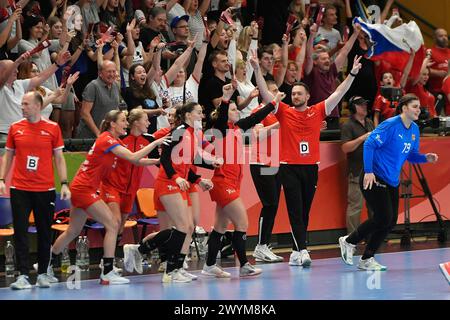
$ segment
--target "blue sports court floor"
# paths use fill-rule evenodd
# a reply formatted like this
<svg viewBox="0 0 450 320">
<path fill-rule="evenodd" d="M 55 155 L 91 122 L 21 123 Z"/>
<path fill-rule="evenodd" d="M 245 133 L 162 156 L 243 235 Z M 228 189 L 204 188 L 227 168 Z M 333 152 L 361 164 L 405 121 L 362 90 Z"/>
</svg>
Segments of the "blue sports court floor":
<svg viewBox="0 0 450 320">
<path fill-rule="evenodd" d="M 97 279 L 82 281 L 79 289 L 68 290 L 66 283 L 60 283 L 47 290 L 34 287 L 30 290 L 14 291 L 8 288 L 0 289 L 0 300 L 118 300 L 277 300 L 338 300 L 342 299 L 349 300 L 410 300 L 414 299 L 429 300 L 450 300 L 450 287 L 446 282 L 438 267 L 439 263 L 450 260 L 450 248 L 424 250 L 379 254 L 376 260 L 389 267 L 387 272 L 367 272 L 357 270 L 355 266 L 347 266 L 338 258 L 313 260 L 313 265 L 307 269 L 300 267 L 291 267 L 286 263 L 260 265 L 264 273 L 256 278 L 238 279 L 238 268 L 225 268 L 232 273 L 232 279 L 216 279 L 199 277 L 199 280 L 186 284 L 161 284 L 161 274 L 154 274 L 139 276 L 130 276 L 131 284 L 119 286 L 100 286 Z M 192 272 L 199 275 L 200 271 Z M 355 257 L 355 264 L 359 257 Z"/>
</svg>

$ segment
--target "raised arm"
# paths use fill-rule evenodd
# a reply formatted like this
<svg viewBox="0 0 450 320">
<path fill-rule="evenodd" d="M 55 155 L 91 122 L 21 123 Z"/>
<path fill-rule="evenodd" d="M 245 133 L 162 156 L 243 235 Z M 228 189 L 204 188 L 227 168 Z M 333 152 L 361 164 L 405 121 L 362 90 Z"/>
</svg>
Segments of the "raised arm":
<svg viewBox="0 0 450 320">
<path fill-rule="evenodd" d="M 134 164 L 139 165 L 139 161 L 144 157 L 148 155 L 154 148 L 164 143 L 167 143 L 167 139 L 168 138 L 164 137 L 162 138 L 154 141 L 149 144 L 140 150 L 133 153 L 128 149 L 120 145 L 112 149 L 111 152 L 113 153 L 120 158 L 124 159 Z"/>
<path fill-rule="evenodd" d="M 383 24 L 386 19 L 389 13 L 391 7 L 394 2 L 394 0 L 388 0 L 380 16 L 380 21 L 379 19 L 378 23 Z"/>
<path fill-rule="evenodd" d="M 415 53 L 413 49 L 411 48 L 410 54 L 409 58 L 402 75 L 400 82 L 400 86 L 401 88 L 405 88 L 410 72 L 411 72 L 415 57 Z M 422 68 L 425 63 L 425 69 L 426 67 L 426 59 L 424 59 L 424 62 L 422 66 Z M 416 84 L 418 82 L 418 78 L 417 80 Z"/>
<path fill-rule="evenodd" d="M 310 28 L 310 35 L 306 45 L 306 59 L 305 63 L 304 68 L 305 75 L 309 75 L 311 72 L 313 68 L 313 61 L 314 43 L 314 39 L 317 33 L 318 29 L 317 25 L 313 24 Z"/>
<path fill-rule="evenodd" d="M 303 74 L 304 66 L 306 55 L 306 37 L 303 42 L 303 44 L 300 50 L 300 52 L 297 56 L 295 62 L 297 66 L 297 71 L 298 69 L 296 76 L 296 80 L 299 81 L 302 79 Z"/>
<path fill-rule="evenodd" d="M 349 89 L 355 78 L 362 66 L 360 62 L 362 56 L 355 56 L 354 63 L 352 69 L 349 74 L 346 78 L 337 88 L 334 93 L 329 96 L 325 101 L 325 109 L 326 115 L 331 114 L 332 110 L 336 107 L 341 100 Z"/>
<path fill-rule="evenodd" d="M 14 11 L 14 12 L 8 19 L 6 26 L 0 34 L 0 47 L 3 47 L 8 41 L 13 25 L 16 21 L 20 21 L 20 17 L 23 9 L 19 8 Z"/>
<path fill-rule="evenodd" d="M 281 68 L 278 70 L 275 81 L 278 87 L 279 87 L 283 84 L 286 73 L 288 61 L 288 53 L 289 39 L 289 35 L 284 34 L 282 40 L 283 44 L 282 47 Z"/>
<path fill-rule="evenodd" d="M 254 70 L 257 86 L 264 103 L 269 103 L 274 100 L 274 96 L 269 92 L 267 85 L 262 75 L 259 64 L 256 51 L 252 51 L 251 53 L 250 62 Z"/>
<path fill-rule="evenodd" d="M 175 80 L 176 76 L 179 71 L 185 64 L 190 58 L 191 54 L 192 54 L 193 48 L 195 41 L 191 41 L 188 48 L 176 59 L 174 63 L 165 74 L 168 84 L 169 85 Z"/>
<path fill-rule="evenodd" d="M 39 86 L 49 78 L 56 72 L 59 67 L 63 66 L 66 62 L 70 60 L 71 56 L 69 52 L 67 51 L 60 51 L 56 59 L 56 62 L 46 69 L 42 71 L 39 75 L 30 79 L 30 83 L 28 89 L 35 88 Z"/>
<path fill-rule="evenodd" d="M 196 81 L 200 81 L 202 74 L 203 63 L 206 56 L 207 48 L 208 43 L 204 40 L 201 47 L 197 57 L 197 60 L 192 74 L 194 77 Z"/>
<path fill-rule="evenodd" d="M 203 18 L 205 16 L 210 6 L 210 4 L 211 0 L 203 0 L 198 9 L 200 12 Z"/>
<path fill-rule="evenodd" d="M 349 53 L 358 37 L 359 33 L 361 32 L 361 28 L 360 24 L 355 24 L 353 33 L 349 40 L 345 43 L 344 47 L 340 50 L 335 60 L 336 67 L 339 73 L 342 70 L 347 59 Z"/>
</svg>

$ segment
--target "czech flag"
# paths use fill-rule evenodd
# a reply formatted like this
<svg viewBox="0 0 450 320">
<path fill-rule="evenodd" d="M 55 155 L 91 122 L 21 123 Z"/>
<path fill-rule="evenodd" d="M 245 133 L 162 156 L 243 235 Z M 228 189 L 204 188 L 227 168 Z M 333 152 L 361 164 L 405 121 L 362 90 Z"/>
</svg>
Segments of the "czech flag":
<svg viewBox="0 0 450 320">
<path fill-rule="evenodd" d="M 392 70 L 402 72 L 407 64 L 410 54 L 411 47 L 416 53 L 412 69 L 409 77 L 416 78 L 419 76 L 421 67 L 425 56 L 425 48 L 422 34 L 417 24 L 413 21 L 401 25 L 395 28 L 391 28 L 384 24 L 372 24 L 364 22 L 362 18 L 356 17 L 353 22 L 361 25 L 362 29 L 368 36 L 370 41 L 370 45 L 368 53 L 368 58 L 375 61 L 380 61 L 391 66 Z"/>
</svg>

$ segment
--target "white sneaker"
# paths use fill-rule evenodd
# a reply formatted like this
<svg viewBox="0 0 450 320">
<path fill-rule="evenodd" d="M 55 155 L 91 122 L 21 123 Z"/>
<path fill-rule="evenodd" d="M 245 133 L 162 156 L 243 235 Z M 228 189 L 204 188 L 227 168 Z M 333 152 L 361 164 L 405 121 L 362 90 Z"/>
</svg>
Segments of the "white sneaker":
<svg viewBox="0 0 450 320">
<path fill-rule="evenodd" d="M 439 266 L 441 271 L 448 282 L 450 286 L 450 262 L 445 262 L 447 263 L 441 263 Z"/>
<path fill-rule="evenodd" d="M 39 274 L 37 278 L 36 285 L 37 287 L 42 288 L 50 288 L 51 284 L 49 280 L 49 278 L 47 274 Z"/>
<path fill-rule="evenodd" d="M 308 252 L 306 249 L 304 249 L 299 252 L 300 251 L 293 251 L 290 256 L 289 265 L 294 266 L 299 266 L 308 267 L 311 265 L 312 261 Z"/>
<path fill-rule="evenodd" d="M 283 258 L 274 254 L 271 250 L 266 244 L 262 245 L 258 244 L 255 249 L 253 255 L 254 258 L 255 256 L 255 260 L 259 262 L 279 262 L 283 261 Z"/>
<path fill-rule="evenodd" d="M 215 277 L 220 278 L 230 278 L 231 276 L 231 274 L 225 271 L 217 265 L 207 266 L 205 262 L 201 274 L 207 276 Z"/>
<path fill-rule="evenodd" d="M 138 250 L 139 246 L 140 245 L 126 244 L 125 244 L 123 248 L 124 252 L 124 264 L 125 270 L 129 272 L 133 272 L 135 269 L 137 273 L 141 274 L 143 273 L 142 260 L 142 256 Z"/>
<path fill-rule="evenodd" d="M 102 273 L 100 277 L 100 284 L 105 285 L 114 285 L 127 284 L 131 281 L 129 279 L 122 277 L 113 270 L 108 273 L 109 274 L 104 275 L 102 270 Z"/>
<path fill-rule="evenodd" d="M 248 262 L 243 266 L 241 267 L 239 272 L 239 276 L 242 277 L 256 276 L 262 273 L 262 269 L 258 268 L 255 267 Z"/>
<path fill-rule="evenodd" d="M 198 279 L 198 276 L 195 275 L 190 273 L 183 268 L 181 268 L 180 270 L 179 268 L 179 273 L 180 273 L 184 276 L 189 278 L 193 281 Z"/>
<path fill-rule="evenodd" d="M 374 271 L 386 271 L 387 269 L 387 267 L 380 264 L 373 258 L 375 257 L 370 257 L 372 258 L 366 259 L 364 260 L 360 258 L 358 265 L 358 268 L 363 270 Z"/>
<path fill-rule="evenodd" d="M 29 277 L 25 275 L 19 275 L 16 281 L 10 285 L 10 288 L 14 290 L 32 289 L 32 285 L 29 282 Z"/>
<path fill-rule="evenodd" d="M 187 270 L 188 268 L 189 270 L 189 265 L 187 261 L 187 255 L 183 263 L 183 269 Z"/>
<path fill-rule="evenodd" d="M 113 269 L 117 274 L 122 275 L 123 271 L 122 268 L 116 267 L 115 262 L 114 260 Z M 102 274 L 104 269 L 103 263 L 103 259 L 101 259 L 99 266 L 100 270 L 101 268 Z"/>
<path fill-rule="evenodd" d="M 167 261 L 163 261 L 165 262 L 161 262 L 158 269 L 158 272 L 161 273 L 165 272 L 167 267 Z"/>
<path fill-rule="evenodd" d="M 187 283 L 192 281 L 192 279 L 188 277 L 183 275 L 178 269 L 176 269 L 169 273 L 167 273 L 165 272 L 163 276 L 162 281 L 164 283 Z"/>
<path fill-rule="evenodd" d="M 48 266 L 47 271 L 47 278 L 50 283 L 57 283 L 59 282 L 58 278 L 57 278 L 54 276 L 54 272 L 52 266 Z M 36 272 L 38 271 L 38 263 L 35 263 L 34 265 L 33 263 L 33 267 Z"/>
<path fill-rule="evenodd" d="M 356 246 L 347 242 L 346 239 L 348 238 L 348 234 L 347 236 L 341 237 L 339 239 L 339 244 L 341 252 L 341 256 L 344 262 L 345 263 L 349 265 L 353 265 L 353 255 L 356 249 Z"/>
</svg>

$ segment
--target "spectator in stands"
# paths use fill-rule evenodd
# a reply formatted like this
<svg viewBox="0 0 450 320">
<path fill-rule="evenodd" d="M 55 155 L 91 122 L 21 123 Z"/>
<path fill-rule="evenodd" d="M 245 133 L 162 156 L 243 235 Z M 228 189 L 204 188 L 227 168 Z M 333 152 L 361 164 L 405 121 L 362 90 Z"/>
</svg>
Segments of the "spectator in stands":
<svg viewBox="0 0 450 320">
<path fill-rule="evenodd" d="M 421 70 L 419 76 L 415 79 L 410 79 L 407 84 L 405 91 L 409 93 L 415 94 L 419 99 L 421 108 L 424 108 L 428 114 L 428 117 L 431 118 L 437 117 L 435 106 L 436 99 L 425 87 L 429 79 L 430 72 L 429 67 L 432 63 L 430 60 L 431 58 L 431 53 L 429 50 L 426 57 L 423 62 Z"/>
<path fill-rule="evenodd" d="M 325 11 L 322 22 L 322 26 L 319 26 L 318 33 L 328 40 L 327 45 L 329 49 L 329 53 L 330 57 L 334 57 L 334 55 L 342 49 L 345 44 L 342 39 L 340 32 L 334 28 L 338 23 L 337 9 L 334 5 L 330 5 L 330 4 L 325 6 Z"/>
<path fill-rule="evenodd" d="M 67 51 L 59 53 L 55 64 L 50 65 L 47 69 L 43 70 L 40 74 L 30 79 L 17 80 L 18 67 L 21 63 L 30 58 L 29 53 L 24 53 L 16 60 L 14 62 L 10 60 L 0 60 L 0 70 L 3 70 L 0 74 L 0 100 L 2 103 L 2 108 L 0 108 L 0 141 L 6 141 L 6 135 L 12 123 L 20 120 L 23 116 L 21 106 L 22 99 L 26 92 L 40 86 L 51 76 L 55 73 L 58 67 L 63 65 L 70 59 L 70 55 Z"/>
<path fill-rule="evenodd" d="M 80 9 L 83 20 L 83 33 L 90 33 L 89 26 L 96 24 L 100 22 L 99 13 L 100 9 L 107 0 L 96 0 L 94 1 L 90 0 L 80 0 L 75 3 Z"/>
<path fill-rule="evenodd" d="M 127 21 L 128 16 L 132 16 L 132 14 L 128 14 L 127 9 L 126 11 L 125 1 L 113 0 L 104 1 L 103 5 L 100 11 L 100 20 L 111 26 L 115 27 L 116 30 L 119 30 L 123 24 Z"/>
<path fill-rule="evenodd" d="M 308 40 L 306 52 L 306 60 L 304 68 L 305 75 L 304 78 L 305 83 L 311 88 L 309 104 L 313 105 L 328 98 L 336 89 L 336 81 L 338 72 L 342 71 L 348 55 L 358 36 L 361 31 L 361 27 L 359 24 L 355 24 L 353 33 L 349 40 L 339 52 L 334 62 L 331 61 L 329 52 L 322 50 L 318 50 L 314 52 L 313 47 L 314 40 L 318 31 L 317 27 L 314 23 L 310 30 L 310 36 Z M 334 108 L 327 118 L 327 125 L 328 129 L 339 129 L 339 108 Z"/>
<path fill-rule="evenodd" d="M 367 109 L 368 101 L 360 96 L 354 96 L 349 101 L 349 109 L 351 113 L 350 119 L 343 125 L 341 130 L 342 150 L 347 156 L 347 161 L 348 167 L 347 171 L 348 179 L 347 204 L 346 219 L 347 233 L 351 233 L 359 226 L 361 222 L 360 218 L 363 205 L 363 196 L 359 186 L 360 175 L 363 168 L 363 145 L 368 136 L 375 128 L 373 122 L 367 117 L 368 113 Z"/>
<path fill-rule="evenodd" d="M 42 86 L 38 86 L 28 91 L 34 90 L 39 93 L 42 97 L 43 101 L 42 109 L 40 113 L 43 118 L 49 119 L 53 108 L 52 103 L 61 104 L 61 105 L 67 100 L 69 91 L 71 90 L 73 83 L 77 80 L 78 74 L 74 77 L 70 76 L 70 79 L 68 79 L 66 89 L 58 88 L 55 92 L 47 88 Z M 18 67 L 17 80 L 31 79 L 39 75 L 39 70 L 36 64 L 30 61 L 26 61 L 21 63 Z"/>
<path fill-rule="evenodd" d="M 208 41 L 202 43 L 193 71 L 190 76 L 182 64 L 181 66 L 175 69 L 173 65 L 166 74 L 165 77 L 169 82 L 169 77 L 173 77 L 170 73 L 177 71 L 176 76 L 170 84 L 167 90 L 164 94 L 171 100 L 171 106 L 176 109 L 189 102 L 198 102 L 198 90 L 200 81 L 202 77 L 202 69 L 207 49 Z M 208 35 L 203 34 L 204 39 L 207 40 Z M 190 61 L 192 61 L 192 53 Z M 192 50 L 193 53 L 196 50 Z M 195 43 L 193 43 L 194 47 Z"/>
<path fill-rule="evenodd" d="M 275 80 L 272 73 L 273 71 L 274 63 L 275 59 L 274 61 L 273 51 L 269 49 L 268 45 L 261 50 L 258 50 L 258 56 L 261 72 L 265 80 L 268 81 L 268 80 L 275 81 Z M 256 80 L 254 74 L 252 78 L 252 82 L 255 86 L 256 84 Z"/>
<path fill-rule="evenodd" d="M 147 22 L 150 11 L 152 9 L 155 7 L 155 0 L 141 0 L 140 3 L 140 9 L 137 9 L 134 16 L 139 26 L 144 27 Z"/>
<path fill-rule="evenodd" d="M 259 104 L 258 101 L 259 91 L 250 81 L 253 73 L 253 69 L 250 64 L 249 61 L 245 62 L 242 60 L 238 60 L 236 63 L 236 67 L 235 74 L 238 86 L 237 88 L 239 95 L 237 99 L 237 105 L 239 113 L 241 119 L 249 116 L 255 108 L 257 108 Z"/>
<path fill-rule="evenodd" d="M 448 32 L 444 29 L 440 28 L 435 30 L 434 35 L 434 39 L 435 43 L 431 50 L 432 53 L 431 58 L 434 63 L 431 65 L 430 72 L 429 89 L 432 94 L 436 96 L 442 93 L 441 89 L 443 80 L 447 75 L 448 69 L 448 62 L 450 59 L 450 52 L 448 38 Z M 437 106 L 437 114 L 441 114 L 440 113 L 444 107 L 443 102 Z"/>
<path fill-rule="evenodd" d="M 12 58 L 10 52 L 19 42 L 22 37 L 22 27 L 20 21 L 22 10 L 19 6 L 11 15 L 8 11 L 4 12 L 5 14 L 9 14 L 9 17 L 8 16 L 0 17 L 0 59 L 5 59 Z M 11 11 L 13 9 L 7 8 Z"/>
<path fill-rule="evenodd" d="M 230 79 L 226 79 L 226 75 L 230 70 L 230 66 L 227 54 L 227 52 L 222 50 L 214 51 L 210 57 L 211 62 L 214 69 L 214 76 L 208 79 L 209 80 L 205 83 L 204 94 L 206 94 L 202 97 L 199 97 L 204 109 L 206 125 L 206 128 L 211 128 L 212 123 L 211 114 L 220 104 L 222 100 L 222 89 L 224 85 L 230 83 Z M 233 101 L 236 101 L 237 93 L 235 92 L 233 96 Z"/>
<path fill-rule="evenodd" d="M 141 29 L 140 38 L 144 47 L 144 50 L 148 51 L 148 47 L 152 39 L 159 35 L 162 41 L 167 43 L 169 38 L 166 32 L 166 28 L 167 18 L 166 12 L 163 8 L 155 6 L 154 8 L 150 10 L 148 21 L 144 28 Z M 163 55 L 164 58 L 164 52 Z"/>
<path fill-rule="evenodd" d="M 190 34 L 189 25 L 188 23 L 189 19 L 188 15 L 174 17 L 170 25 L 172 32 L 174 36 L 174 42 L 168 45 L 168 49 L 166 53 L 166 59 L 173 61 L 177 58 L 187 49 L 188 45 L 188 41 Z M 195 65 L 197 59 L 197 55 L 194 50 L 193 53 L 186 68 L 189 75 L 191 74 Z"/>
<path fill-rule="evenodd" d="M 133 23 L 134 19 L 130 24 L 131 30 L 131 37 L 135 47 L 133 55 L 128 55 L 123 58 L 121 62 L 123 79 L 125 83 L 125 87 L 129 87 L 129 70 L 132 65 L 137 64 L 141 64 L 145 66 L 150 66 L 152 61 L 153 55 L 153 51 L 156 47 L 157 43 L 152 45 L 152 41 L 150 44 L 150 48 L 149 52 L 145 51 L 142 43 L 139 39 L 140 35 L 140 28 L 137 22 Z M 127 31 L 125 38 L 128 42 L 129 38 L 129 34 Z M 124 47 L 125 45 L 123 42 L 122 44 Z M 131 49 L 128 46 L 127 49 Z"/>
<path fill-rule="evenodd" d="M 396 110 L 398 103 L 397 97 L 390 100 L 379 93 L 376 98 L 373 106 L 374 116 L 374 122 L 375 128 L 383 121 L 396 115 Z M 406 66 L 404 71 L 401 76 L 401 79 L 399 85 L 399 87 L 402 91 L 405 86 L 414 61 L 415 53 L 412 49 L 409 60 Z M 381 86 L 389 88 L 393 88 L 396 87 L 395 80 L 393 74 L 389 72 L 382 73 Z M 403 95 L 405 92 L 403 91 Z"/>
<path fill-rule="evenodd" d="M 204 0 L 199 3 L 199 0 L 183 0 L 183 6 L 187 15 L 190 17 L 189 22 L 189 29 L 192 34 L 197 34 L 202 35 L 205 30 L 205 26 L 203 20 L 210 6 L 211 0 Z M 197 39 L 195 46 L 196 50 L 200 50 L 202 45 L 202 41 L 201 37 Z"/>
<path fill-rule="evenodd" d="M 112 110 L 118 109 L 120 98 L 120 85 L 117 81 L 117 73 L 116 64 L 111 61 L 104 61 L 99 70 L 98 78 L 90 82 L 83 92 L 83 99 L 81 111 L 81 120 L 78 129 L 77 138 L 97 138 L 100 134 L 100 125 L 106 114 Z"/>
<path fill-rule="evenodd" d="M 240 33 L 237 42 L 237 49 L 240 53 L 242 57 L 242 60 L 246 60 L 248 55 L 249 50 L 251 50 L 252 46 L 252 41 L 258 41 L 259 32 L 259 28 L 257 23 L 255 22 L 257 21 L 252 21 L 250 26 L 248 26 L 244 27 L 242 31 Z"/>
</svg>

